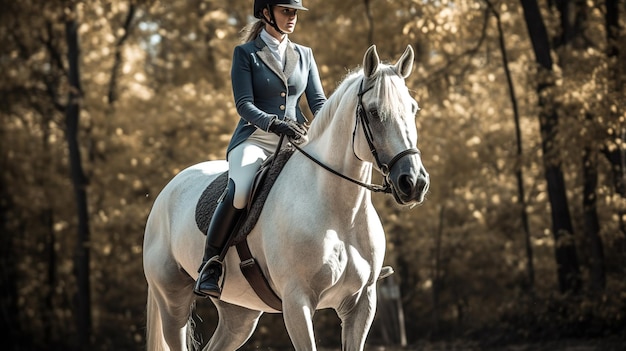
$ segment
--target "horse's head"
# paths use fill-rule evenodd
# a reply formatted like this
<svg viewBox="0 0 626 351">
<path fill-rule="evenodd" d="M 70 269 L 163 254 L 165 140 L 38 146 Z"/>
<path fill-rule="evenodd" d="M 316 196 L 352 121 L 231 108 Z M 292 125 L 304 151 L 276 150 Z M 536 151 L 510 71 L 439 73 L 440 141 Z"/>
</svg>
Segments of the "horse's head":
<svg viewBox="0 0 626 351">
<path fill-rule="evenodd" d="M 399 204 L 411 206 L 422 202 L 429 188 L 429 176 L 422 162 L 419 150 L 417 148 L 417 132 L 415 116 L 420 107 L 410 94 L 405 82 L 412 70 L 414 55 L 413 49 L 409 46 L 394 66 L 381 63 L 375 46 L 371 46 L 364 55 L 363 68 L 363 78 L 360 89 L 357 110 L 358 116 L 357 123 L 362 125 L 362 133 L 357 133 L 355 141 L 355 152 L 359 158 L 372 161 L 390 185 L 393 196 Z"/>
</svg>

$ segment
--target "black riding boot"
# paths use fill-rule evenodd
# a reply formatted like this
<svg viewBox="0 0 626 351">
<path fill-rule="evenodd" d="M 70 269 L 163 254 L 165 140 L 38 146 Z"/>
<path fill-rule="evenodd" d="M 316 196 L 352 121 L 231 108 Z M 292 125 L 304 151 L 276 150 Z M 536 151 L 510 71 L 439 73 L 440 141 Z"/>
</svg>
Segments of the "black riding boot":
<svg viewBox="0 0 626 351">
<path fill-rule="evenodd" d="M 218 205 L 211 220 L 207 233 L 204 256 L 199 271 L 200 274 L 196 282 L 194 289 L 194 293 L 200 296 L 205 297 L 209 296 L 219 298 L 221 294 L 221 289 L 219 283 L 219 279 L 222 273 L 222 263 L 218 260 L 232 232 L 235 228 L 244 210 L 240 209 L 236 209 L 233 205 L 235 185 L 231 178 L 229 182 L 226 195 Z"/>
</svg>

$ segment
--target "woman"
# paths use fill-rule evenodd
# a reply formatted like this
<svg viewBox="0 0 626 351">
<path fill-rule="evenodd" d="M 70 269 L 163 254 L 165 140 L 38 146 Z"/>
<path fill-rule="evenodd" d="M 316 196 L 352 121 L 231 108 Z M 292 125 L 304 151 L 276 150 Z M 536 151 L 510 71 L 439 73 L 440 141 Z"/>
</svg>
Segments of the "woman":
<svg viewBox="0 0 626 351">
<path fill-rule="evenodd" d="M 291 42 L 287 36 L 295 30 L 298 10 L 307 10 L 299 0 L 254 0 L 254 16 L 259 19 L 251 28 L 244 44 L 237 46 L 234 51 L 231 73 L 233 92 L 237 110 L 241 118 L 235 130 L 227 150 L 227 157 L 229 168 L 229 180 L 227 188 L 216 209 L 208 229 L 204 255 L 194 291 L 197 295 L 219 298 L 221 293 L 219 279 L 222 273 L 221 262 L 217 259 L 224 249 L 229 237 L 246 206 L 253 178 L 262 163 L 276 148 L 282 134 L 295 141 L 307 134 L 303 125 L 307 120 L 298 106 L 302 94 L 306 95 L 309 107 L 315 115 L 326 100 L 311 49 Z"/>
</svg>

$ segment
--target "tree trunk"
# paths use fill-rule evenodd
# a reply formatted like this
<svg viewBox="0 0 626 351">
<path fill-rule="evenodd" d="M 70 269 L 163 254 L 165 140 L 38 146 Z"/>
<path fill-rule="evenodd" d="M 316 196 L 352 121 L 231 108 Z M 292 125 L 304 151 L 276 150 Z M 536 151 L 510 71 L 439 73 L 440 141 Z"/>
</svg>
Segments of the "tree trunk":
<svg viewBox="0 0 626 351">
<path fill-rule="evenodd" d="M 19 297 L 18 290 L 16 284 L 17 280 L 17 262 L 16 257 L 20 255 L 14 251 L 14 243 L 15 233 L 10 227 L 9 221 L 11 209 L 14 208 L 11 197 L 8 191 L 8 185 L 3 172 L 0 176 L 0 234 L 0 276 L 0 306 L 0 327 L 4 336 L 3 340 L 3 344 L 8 346 L 6 350 L 11 351 L 20 349 L 21 342 L 20 337 L 22 333 L 19 317 L 18 301 Z M 7 173 L 7 167 L 4 156 L 0 168 Z M 0 150 L 4 151 L 3 146 L 4 139 L 0 136 Z M 0 128 L 0 135 L 4 133 Z M 6 155 L 3 151 L 2 155 Z"/>
<path fill-rule="evenodd" d="M 111 107 L 117 100 L 118 96 L 117 86 L 119 72 L 122 64 L 122 53 L 123 45 L 128 38 L 130 32 L 133 19 L 136 11 L 136 7 L 134 4 L 130 4 L 128 13 L 125 20 L 122 28 L 123 34 L 118 40 L 115 46 L 114 63 L 111 72 L 111 77 L 109 82 L 108 97 L 108 102 Z"/>
<path fill-rule="evenodd" d="M 623 51 L 620 51 L 620 37 L 621 29 L 619 18 L 620 11 L 618 0 L 606 0 L 605 3 L 606 8 L 605 13 L 605 24 L 607 44 L 607 55 L 609 62 L 609 92 L 615 92 L 611 101 L 617 101 L 615 110 L 610 112 L 612 120 L 617 120 L 624 112 L 624 107 L 626 100 L 624 97 L 624 86 L 626 83 L 626 64 Z M 607 146 L 603 150 L 611 162 L 613 168 L 614 180 L 616 191 L 620 194 L 623 199 L 626 198 L 626 150 L 623 146 L 626 135 L 626 124 L 622 121 L 616 124 L 614 136 L 614 143 L 617 147 L 611 149 Z M 619 240 L 618 244 L 621 248 L 622 254 L 621 266 L 624 267 L 622 272 L 626 273 L 626 211 L 622 210 L 618 212 L 622 236 Z M 626 2 L 624 2 L 623 11 L 626 11 Z"/>
<path fill-rule="evenodd" d="M 445 215 L 445 209 L 444 205 L 441 205 L 439 211 L 439 220 L 437 232 L 435 234 L 435 241 L 434 254 L 431 271 L 432 281 L 432 295 L 433 313 L 432 318 L 433 332 L 436 336 L 439 332 L 440 322 L 440 303 L 441 279 L 440 281 L 441 273 L 441 250 L 444 227 Z"/>
<path fill-rule="evenodd" d="M 527 26 L 538 66 L 538 84 L 536 89 L 539 100 L 539 119 L 542 142 L 543 160 L 548 191 L 549 201 L 551 207 L 552 229 L 555 242 L 555 255 L 559 286 L 561 293 L 576 293 L 580 291 L 581 283 L 580 271 L 573 232 L 573 228 L 567 200 L 564 178 L 561 167 L 557 145 L 557 138 L 558 116 L 554 106 L 554 97 L 551 91 L 554 86 L 554 80 L 552 66 L 551 49 L 546 28 L 544 23 L 536 0 L 521 0 Z"/>
<path fill-rule="evenodd" d="M 47 235 L 43 241 L 45 243 L 44 254 L 46 261 L 47 270 L 45 273 L 46 278 L 41 280 L 42 284 L 46 286 L 44 300 L 45 311 L 40 315 L 44 318 L 52 322 L 45 324 L 45 342 L 50 343 L 54 342 L 56 325 L 51 321 L 55 321 L 55 307 L 54 300 L 56 283 L 57 261 L 55 247 L 54 221 L 53 212 L 52 208 L 43 208 L 40 215 L 43 228 L 43 232 Z M 44 272 L 41 272 L 43 278 Z"/>
<path fill-rule="evenodd" d="M 584 147 L 582 158 L 583 197 L 582 202 L 583 214 L 584 246 L 589 256 L 590 290 L 595 293 L 599 293 L 604 290 L 606 279 L 603 244 L 600 235 L 600 222 L 598 216 L 596 203 L 597 193 L 597 161 L 596 148 L 592 141 L 588 141 Z M 558 0 L 557 5 L 561 20 L 561 34 L 560 43 L 562 47 L 559 57 L 562 64 L 565 78 L 578 69 L 567 65 L 573 52 L 586 50 L 589 46 L 584 39 L 584 35 L 587 18 L 587 6 L 584 1 L 578 0 L 574 1 Z M 585 116 L 586 128 L 593 130 L 594 126 L 592 112 L 587 112 Z"/>
<path fill-rule="evenodd" d="M 605 26 L 607 45 L 607 57 L 609 61 L 609 70 L 608 74 L 609 92 L 615 92 L 614 96 L 618 102 L 616 107 L 616 111 L 612 111 L 612 117 L 616 119 L 620 116 L 623 111 L 624 105 L 620 104 L 618 99 L 623 99 L 624 84 L 626 80 L 624 76 L 626 72 L 626 65 L 619 47 L 621 27 L 619 21 L 619 0 L 605 0 L 606 9 L 605 20 Z M 616 191 L 622 196 L 626 198 L 626 173 L 625 169 L 626 162 L 625 151 L 622 145 L 623 141 L 626 137 L 626 126 L 622 123 L 615 132 L 616 148 L 611 151 L 605 150 L 608 160 L 612 163 L 614 171 Z M 626 11 L 626 1 L 625 6 L 624 11 Z"/>
<path fill-rule="evenodd" d="M 597 197 L 596 193 L 597 181 L 597 153 L 590 147 L 585 147 L 583 154 L 583 206 L 584 226 L 586 247 L 589 249 L 590 261 L 590 288 L 593 293 L 601 293 L 604 289 L 606 285 L 606 280 L 605 265 L 603 244 L 599 234 L 600 228 L 596 203 Z"/>
<path fill-rule="evenodd" d="M 619 9 L 619 0 L 606 0 L 605 3 L 606 8 L 605 13 L 605 27 L 607 43 L 607 55 L 610 60 L 615 60 L 618 62 L 610 62 L 610 66 L 612 69 L 611 74 L 616 88 L 619 92 L 623 90 L 623 82 L 624 80 L 622 76 L 623 72 L 622 69 L 626 63 L 617 60 L 620 56 L 620 49 L 618 45 L 620 36 Z M 626 5 L 624 10 L 626 11 Z"/>
<path fill-rule="evenodd" d="M 496 19 L 499 37 L 499 44 L 503 63 L 503 67 L 507 81 L 508 90 L 512 106 L 515 127 L 517 159 L 518 160 L 515 174 L 517 182 L 518 194 L 518 200 L 520 207 L 520 217 L 524 234 L 525 249 L 526 255 L 527 287 L 531 292 L 534 288 L 534 276 L 533 253 L 527 210 L 523 178 L 522 155 L 523 157 L 522 139 L 518 106 L 511 74 L 509 68 L 504 35 L 499 14 L 489 0 L 486 1 Z"/>
<path fill-rule="evenodd" d="M 80 109 L 82 94 L 80 83 L 79 62 L 79 47 L 76 21 L 71 13 L 65 23 L 68 64 L 68 79 L 70 88 L 66 110 L 66 136 L 69 150 L 70 172 L 74 190 L 78 220 L 78 226 L 77 241 L 75 251 L 75 270 L 77 287 L 76 300 L 76 317 L 78 341 L 78 349 L 90 350 L 91 324 L 89 267 L 90 255 L 89 241 L 90 239 L 87 197 L 86 190 L 88 183 L 82 167 L 81 154 L 78 140 Z"/>
</svg>

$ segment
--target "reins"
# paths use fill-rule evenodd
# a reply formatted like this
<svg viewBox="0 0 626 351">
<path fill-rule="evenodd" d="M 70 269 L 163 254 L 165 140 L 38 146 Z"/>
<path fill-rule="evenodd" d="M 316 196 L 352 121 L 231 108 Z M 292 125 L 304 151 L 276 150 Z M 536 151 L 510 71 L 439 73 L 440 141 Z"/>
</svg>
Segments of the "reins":
<svg viewBox="0 0 626 351">
<path fill-rule="evenodd" d="M 390 172 L 392 168 L 399 160 L 405 156 L 413 154 L 421 154 L 417 148 L 410 148 L 403 151 L 395 156 L 386 164 L 381 162 L 377 151 L 373 141 L 373 133 L 365 112 L 362 99 L 364 94 L 373 88 L 372 86 L 364 90 L 363 87 L 365 78 L 360 83 L 359 91 L 357 94 L 359 101 L 356 110 L 356 119 L 355 128 L 353 132 L 353 152 L 357 158 L 362 161 L 354 151 L 354 142 L 359 122 L 361 122 L 362 128 L 371 153 L 374 157 L 379 171 L 383 177 L 383 185 L 368 184 L 349 177 L 329 167 L 305 151 L 293 142 L 292 144 L 295 149 L 320 166 L 331 173 L 371 191 L 376 192 L 391 193 L 392 191 L 389 179 Z"/>
<path fill-rule="evenodd" d="M 338 172 L 321 162 L 298 146 L 296 144 L 292 143 L 295 149 L 299 151 L 308 158 L 320 166 L 333 174 L 367 189 L 374 192 L 378 192 L 391 193 L 391 188 L 387 182 L 383 185 L 368 184 L 349 177 L 342 174 Z"/>
</svg>

